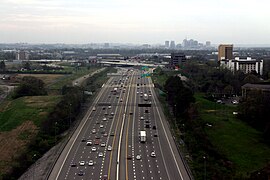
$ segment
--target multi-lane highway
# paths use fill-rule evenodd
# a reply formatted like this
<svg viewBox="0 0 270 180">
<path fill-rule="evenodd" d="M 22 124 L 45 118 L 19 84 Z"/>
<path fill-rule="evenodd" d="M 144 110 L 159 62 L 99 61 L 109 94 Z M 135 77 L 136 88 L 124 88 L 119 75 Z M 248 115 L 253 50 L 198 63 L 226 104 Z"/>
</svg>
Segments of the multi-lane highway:
<svg viewBox="0 0 270 180">
<path fill-rule="evenodd" d="M 157 100 L 152 83 L 150 78 L 141 77 L 141 70 L 136 70 L 128 71 L 128 69 L 122 69 L 118 71 L 118 76 L 111 77 L 106 84 L 104 84 L 93 104 L 66 146 L 55 165 L 49 178 L 62 180 L 67 179 L 81 179 L 94 180 L 103 179 L 122 180 L 126 179 L 143 180 L 159 179 L 170 180 L 183 180 L 190 179 L 185 169 L 177 150 L 163 113 Z M 146 142 L 142 143 L 139 138 L 139 131 L 146 131 Z"/>
</svg>

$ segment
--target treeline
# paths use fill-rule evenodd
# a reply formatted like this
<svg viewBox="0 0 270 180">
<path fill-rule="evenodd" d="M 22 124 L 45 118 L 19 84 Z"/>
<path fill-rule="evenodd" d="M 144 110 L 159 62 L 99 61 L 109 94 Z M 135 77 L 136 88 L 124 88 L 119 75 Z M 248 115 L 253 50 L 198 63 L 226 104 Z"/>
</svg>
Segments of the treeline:
<svg viewBox="0 0 270 180">
<path fill-rule="evenodd" d="M 239 114 L 238 117 L 243 121 L 247 123 L 256 129 L 262 132 L 263 133 L 263 137 L 266 143 L 270 144 L 270 96 L 269 94 L 265 94 L 261 91 L 251 91 L 246 98 L 242 99 L 242 100 L 238 107 Z"/>
<path fill-rule="evenodd" d="M 257 73 L 253 72 L 249 74 L 245 74 L 240 71 L 234 73 L 229 70 L 224 68 L 220 68 L 217 62 L 200 63 L 196 62 L 188 62 L 182 65 L 180 72 L 184 75 L 188 77 L 191 81 L 189 82 L 193 89 L 200 92 L 206 93 L 209 97 L 212 96 L 219 97 L 223 96 L 229 97 L 235 95 L 241 95 L 241 86 L 247 83 L 257 83 L 261 81 Z"/>
<path fill-rule="evenodd" d="M 232 177 L 233 171 L 233 167 L 232 163 L 227 160 L 211 143 L 207 137 L 207 135 L 203 128 L 205 125 L 201 118 L 199 116 L 198 112 L 193 95 L 193 92 L 190 87 L 177 76 L 170 76 L 163 87 L 164 91 L 165 90 L 167 102 L 172 110 L 176 123 L 177 129 L 180 129 L 181 133 L 180 138 L 185 144 L 190 154 L 192 154 L 192 167 L 196 179 L 204 179 L 204 177 L 211 177 L 211 179 L 228 179 Z M 206 174 L 201 173 L 204 168 L 208 168 Z M 206 167 L 204 167 L 204 161 L 207 161 Z"/>
</svg>

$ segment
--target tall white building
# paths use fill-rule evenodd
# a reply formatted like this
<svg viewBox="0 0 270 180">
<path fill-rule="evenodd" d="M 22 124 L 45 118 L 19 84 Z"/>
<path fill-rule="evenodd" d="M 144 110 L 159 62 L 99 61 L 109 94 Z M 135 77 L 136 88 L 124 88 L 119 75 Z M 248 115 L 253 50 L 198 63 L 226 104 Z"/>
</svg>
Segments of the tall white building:
<svg viewBox="0 0 270 180">
<path fill-rule="evenodd" d="M 249 73 L 253 71 L 261 75 L 263 74 L 263 60 L 258 60 L 250 58 L 252 57 L 248 57 L 245 59 L 240 59 L 239 57 L 235 57 L 235 59 L 232 59 L 228 60 L 224 59 L 220 61 L 220 66 L 223 67 L 227 68 L 234 72 L 237 71 L 241 71 L 245 73 Z"/>
</svg>

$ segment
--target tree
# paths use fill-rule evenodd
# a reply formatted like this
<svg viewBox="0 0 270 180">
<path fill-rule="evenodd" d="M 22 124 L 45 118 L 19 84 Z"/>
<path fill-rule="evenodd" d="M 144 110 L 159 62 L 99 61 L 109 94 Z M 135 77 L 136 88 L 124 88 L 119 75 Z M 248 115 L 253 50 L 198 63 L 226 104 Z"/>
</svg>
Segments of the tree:
<svg viewBox="0 0 270 180">
<path fill-rule="evenodd" d="M 18 88 L 15 91 L 13 98 L 16 98 L 24 96 L 31 96 L 46 95 L 47 93 L 45 87 L 45 85 L 43 81 L 35 77 L 30 76 L 27 76 L 23 77 L 22 81 Z"/>
<path fill-rule="evenodd" d="M 189 88 L 185 87 L 180 78 L 181 77 L 175 76 L 171 76 L 166 82 L 164 86 L 164 88 L 167 93 L 167 98 L 168 102 L 173 109 L 175 115 L 178 116 L 183 116 L 187 111 L 191 102 L 194 102 L 194 99 L 192 91 Z"/>
<path fill-rule="evenodd" d="M 6 70 L 6 66 L 4 61 L 1 61 L 0 64 L 0 71 L 5 72 Z"/>
</svg>

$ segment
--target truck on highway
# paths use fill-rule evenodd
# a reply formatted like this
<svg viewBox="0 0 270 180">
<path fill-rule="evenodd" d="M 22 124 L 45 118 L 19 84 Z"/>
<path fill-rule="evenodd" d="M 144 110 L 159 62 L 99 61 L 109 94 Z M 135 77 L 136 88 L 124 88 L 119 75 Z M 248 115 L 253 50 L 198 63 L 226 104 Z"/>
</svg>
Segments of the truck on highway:
<svg viewBox="0 0 270 180">
<path fill-rule="evenodd" d="M 139 134 L 139 138 L 140 142 L 143 142 L 141 143 L 146 142 L 146 131 L 140 131 Z"/>
</svg>

